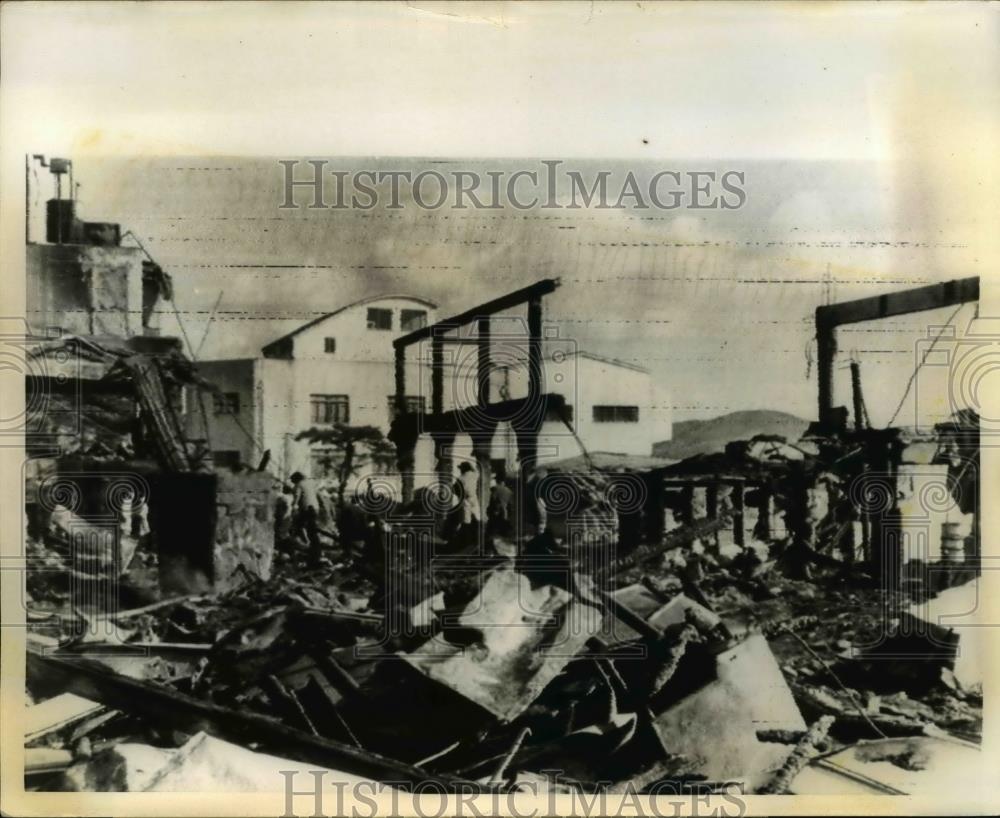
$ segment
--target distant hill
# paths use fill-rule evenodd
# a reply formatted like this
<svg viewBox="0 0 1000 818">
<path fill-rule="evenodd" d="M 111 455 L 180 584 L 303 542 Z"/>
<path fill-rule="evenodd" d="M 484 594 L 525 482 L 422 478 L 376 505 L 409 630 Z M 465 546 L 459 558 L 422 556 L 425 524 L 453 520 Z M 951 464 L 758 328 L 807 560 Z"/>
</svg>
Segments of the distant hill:
<svg viewBox="0 0 1000 818">
<path fill-rule="evenodd" d="M 784 412 L 768 410 L 749 410 L 734 412 L 711 419 L 681 421 L 673 424 L 673 438 L 669 441 L 654 443 L 653 456 L 675 459 L 684 459 L 694 455 L 723 451 L 727 443 L 738 440 L 746 440 L 760 434 L 780 435 L 791 441 L 797 441 L 805 431 L 809 422 L 798 417 Z"/>
</svg>

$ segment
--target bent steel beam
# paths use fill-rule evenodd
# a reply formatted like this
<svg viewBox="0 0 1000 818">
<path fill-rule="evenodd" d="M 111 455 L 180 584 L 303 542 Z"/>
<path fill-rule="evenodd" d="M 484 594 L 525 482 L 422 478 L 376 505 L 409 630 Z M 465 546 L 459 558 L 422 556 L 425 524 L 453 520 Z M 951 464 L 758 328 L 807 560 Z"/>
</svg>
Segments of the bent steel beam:
<svg viewBox="0 0 1000 818">
<path fill-rule="evenodd" d="M 837 350 L 836 330 L 838 326 L 941 308 L 979 300 L 979 277 L 969 277 L 892 293 L 817 307 L 815 313 L 817 348 L 818 397 L 819 419 L 822 424 L 830 424 L 833 420 L 833 368 Z"/>
</svg>

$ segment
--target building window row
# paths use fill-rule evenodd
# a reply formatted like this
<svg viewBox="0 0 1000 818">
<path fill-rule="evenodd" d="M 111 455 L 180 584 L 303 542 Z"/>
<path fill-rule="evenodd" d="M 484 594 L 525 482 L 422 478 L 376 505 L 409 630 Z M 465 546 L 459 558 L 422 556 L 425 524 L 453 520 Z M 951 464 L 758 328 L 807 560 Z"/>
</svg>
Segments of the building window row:
<svg viewBox="0 0 1000 818">
<path fill-rule="evenodd" d="M 310 398 L 311 410 L 311 422 L 318 424 L 346 424 L 350 422 L 350 401 L 348 395 L 311 394 Z M 406 413 L 426 413 L 426 397 L 422 395 L 416 396 L 409 395 L 404 397 Z M 395 395 L 387 396 L 388 415 L 390 422 L 397 416 Z"/>
<path fill-rule="evenodd" d="M 426 413 L 426 398 L 424 395 L 412 396 L 404 396 L 405 408 L 406 413 Z M 398 415 L 395 395 L 391 395 L 387 398 L 390 422 Z"/>
<path fill-rule="evenodd" d="M 318 424 L 346 424 L 350 422 L 349 395 L 311 394 L 310 398 L 311 412 L 311 422 Z"/>
<path fill-rule="evenodd" d="M 372 330 L 389 331 L 393 330 L 393 313 L 392 309 L 371 307 L 367 311 L 367 327 Z M 422 328 L 427 325 L 427 310 L 404 309 L 400 310 L 400 332 L 411 332 Z"/>
<path fill-rule="evenodd" d="M 593 421 L 597 423 L 637 423 L 639 420 L 639 407 L 626 405 L 593 405 L 592 412 Z"/>
</svg>

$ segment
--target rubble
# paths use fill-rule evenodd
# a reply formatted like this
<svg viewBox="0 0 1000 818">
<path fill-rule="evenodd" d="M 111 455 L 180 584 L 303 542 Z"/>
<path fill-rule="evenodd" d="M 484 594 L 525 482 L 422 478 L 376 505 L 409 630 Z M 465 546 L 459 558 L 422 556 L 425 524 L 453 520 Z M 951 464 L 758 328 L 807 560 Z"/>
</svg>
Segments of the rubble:
<svg viewBox="0 0 1000 818">
<path fill-rule="evenodd" d="M 430 678 L 448 686 L 502 720 L 510 721 L 528 707 L 539 693 L 583 647 L 586 641 L 600 630 L 601 613 L 573 600 L 569 592 L 551 585 L 532 588 L 529 578 L 510 569 L 494 571 L 486 580 L 482 590 L 456 619 L 454 626 L 402 658 Z M 460 629 L 472 630 L 465 645 L 446 639 Z"/>
<path fill-rule="evenodd" d="M 716 787 L 738 780 L 750 791 L 813 791 L 837 769 L 861 743 L 948 735 L 975 741 L 981 728 L 981 692 L 956 662 L 954 648 L 931 662 L 940 672 L 919 687 L 903 662 L 897 688 L 860 646 L 876 643 L 887 608 L 925 623 L 955 609 L 950 597 L 969 595 L 965 585 L 943 593 L 936 605 L 916 604 L 912 596 L 850 581 L 840 560 L 814 561 L 807 580 L 777 559 L 742 561 L 742 555 L 764 544 L 770 553 L 787 547 L 775 525 L 768 530 L 743 507 L 744 543 L 732 559 L 717 534 L 734 523 L 733 506 L 714 496 L 672 530 L 634 544 L 611 569 L 590 575 L 580 551 L 560 546 L 560 537 L 519 544 L 517 557 L 492 557 L 425 576 L 419 562 L 395 562 L 414 590 L 398 631 L 387 628 L 397 614 L 395 596 L 361 564 L 364 555 L 335 545 L 323 568 L 313 570 L 304 549 L 290 540 L 275 553 L 271 571 L 247 570 L 240 582 L 95 615 L 71 609 L 70 596 L 55 594 L 32 626 L 40 640 L 29 657 L 29 687 L 40 692 L 25 743 L 60 754 L 33 758 L 27 781 L 70 788 L 148 791 L 207 785 L 247 789 L 256 778 L 245 771 L 298 763 L 322 766 L 340 775 L 490 788 L 538 779 L 552 786 L 592 786 L 612 775 L 616 787 L 668 780 Z M 792 518 L 779 482 L 757 476 Z M 260 529 L 245 528 L 240 536 L 259 543 L 270 517 L 259 512 Z M 789 469 L 771 444 L 768 469 Z M 141 543 L 127 575 L 143 564 Z M 562 770 L 563 780 L 547 779 L 545 770 Z M 753 446 L 727 454 L 738 462 Z M 583 478 L 591 488 L 607 477 Z M 756 453 L 746 468 L 762 468 Z"/>
<path fill-rule="evenodd" d="M 312 770 L 320 770 L 324 776 L 324 783 L 332 786 L 358 784 L 365 779 L 335 771 L 251 751 L 237 745 L 214 738 L 204 733 L 197 733 L 177 749 L 162 749 L 141 744 L 120 744 L 106 750 L 96 757 L 73 765 L 66 772 L 66 790 L 73 791 L 133 792 L 252 792 L 273 790 L 273 782 L 282 780 L 281 776 L 312 775 Z"/>
<path fill-rule="evenodd" d="M 674 748 L 693 759 L 690 771 L 713 781 L 744 780 L 752 790 L 762 785 L 768 773 L 789 754 L 787 746 L 758 741 L 757 730 L 804 731 L 806 725 L 764 638 L 756 634 L 715 658 L 715 678 L 656 717 L 655 728 L 665 747 Z"/>
<path fill-rule="evenodd" d="M 67 352 L 81 361 L 69 380 L 85 385 L 81 429 L 46 420 L 60 445 L 36 451 L 27 475 L 28 639 L 27 782 L 31 787 L 113 791 L 251 790 L 279 786 L 278 771 L 323 768 L 338 778 L 488 789 L 543 781 L 546 788 L 650 787 L 662 782 L 719 790 L 736 781 L 749 792 L 813 792 L 853 781 L 875 791 L 912 792 L 925 785 L 913 777 L 944 758 L 971 753 L 981 734 L 982 694 L 974 629 L 951 629 L 946 617 L 972 609 L 980 525 L 966 494 L 952 520 L 930 519 L 939 548 L 912 560 L 885 545 L 917 509 L 924 486 L 964 481 L 970 418 L 957 416 L 930 446 L 917 446 L 898 430 L 840 429 L 818 423 L 798 442 L 765 435 L 679 461 L 581 457 L 535 472 L 539 415 L 517 433 L 522 473 L 508 480 L 513 526 L 476 518 L 451 532 L 447 510 L 415 511 L 412 455 L 422 420 L 429 421 L 446 487 L 452 476 L 448 448 L 467 423 L 478 423 L 477 444 L 497 431 L 493 413 L 522 399 L 468 409 L 442 411 L 443 368 L 434 364 L 434 412 L 401 412 L 392 427 L 402 469 L 403 503 L 369 507 L 340 493 L 309 548 L 295 529 L 277 477 L 266 470 L 217 470 L 198 441 L 187 439 L 173 408 L 182 385 L 208 388 L 172 339 L 69 336 L 39 345 L 34 355 L 58 374 Z M 531 327 L 541 327 L 541 298 L 559 284 L 549 280 L 488 304 L 487 314 L 527 302 Z M 405 350 L 435 329 L 423 327 L 398 340 L 397 404 L 405 405 Z M 896 480 L 881 511 L 871 504 L 874 474 L 891 463 Z M 479 516 L 489 507 L 489 480 L 479 484 Z M 543 395 L 546 412 L 566 409 L 558 395 Z M 491 473 L 487 449 L 475 452 L 484 479 Z M 478 339 L 481 363 L 489 364 L 489 333 Z M 483 320 L 476 310 L 456 316 L 458 323 Z M 540 356 L 539 331 L 531 334 L 530 355 Z"/>
<path fill-rule="evenodd" d="M 769 786 L 815 719 L 835 719 L 828 741 L 842 747 L 883 735 L 923 736 L 931 726 L 974 738 L 980 726 L 977 702 L 942 686 L 933 691 L 933 705 L 904 694 L 845 689 L 829 676 L 829 668 L 848 662 L 839 644 L 864 637 L 857 606 L 864 594 L 773 576 L 759 582 L 771 590 L 762 601 L 732 593 L 721 567 L 705 576 L 702 605 L 662 578 L 628 584 L 606 596 L 579 577 L 563 586 L 535 582 L 508 559 L 487 570 L 478 589 L 458 604 L 437 590 L 420 629 L 410 637 L 379 646 L 384 620 L 350 587 L 376 589 L 344 567 L 332 572 L 346 590 L 317 583 L 292 560 L 273 577 L 229 592 L 169 599 L 119 614 L 119 640 L 77 641 L 38 649 L 29 658 L 29 686 L 40 691 L 73 691 L 34 705 L 33 713 L 54 712 L 25 737 L 74 754 L 75 763 L 53 762 L 45 774 L 66 777 L 65 787 L 143 790 L 181 786 L 180 782 L 219 780 L 245 783 L 237 745 L 253 744 L 255 751 L 357 775 L 415 781 L 435 777 L 491 785 L 563 769 L 574 782 L 598 781 L 611 770 L 618 781 L 643 780 L 654 766 L 661 778 L 709 784 L 740 780 L 750 789 Z M 833 607 L 822 620 L 795 615 L 815 607 L 816 599 L 797 591 L 810 586 Z M 151 770 L 179 757 L 187 760 L 155 786 Z M 212 735 L 211 751 L 189 752 L 198 727 Z M 820 662 L 785 633 L 791 628 L 825 657 Z M 102 714 L 111 716 L 76 735 L 71 730 Z M 94 747 L 84 758 L 75 749 L 85 737 Z M 47 778 L 35 766 L 29 781 Z"/>
<path fill-rule="evenodd" d="M 830 751 L 815 758 L 789 782 L 788 792 L 795 794 L 853 795 L 889 794 L 894 795 L 930 795 L 939 790 L 941 781 L 946 781 L 959 792 L 974 791 L 981 786 L 981 754 L 978 746 L 948 738 L 917 736 L 860 742 L 847 748 Z"/>
</svg>

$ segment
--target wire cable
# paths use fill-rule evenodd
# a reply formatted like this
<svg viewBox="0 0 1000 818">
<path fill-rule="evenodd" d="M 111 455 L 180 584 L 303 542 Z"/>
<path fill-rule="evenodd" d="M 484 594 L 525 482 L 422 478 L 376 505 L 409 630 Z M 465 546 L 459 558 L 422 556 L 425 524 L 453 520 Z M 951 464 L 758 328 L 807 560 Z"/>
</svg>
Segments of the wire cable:
<svg viewBox="0 0 1000 818">
<path fill-rule="evenodd" d="M 961 309 L 966 306 L 964 303 L 958 305 L 925 351 L 920 361 L 914 369 L 908 381 L 904 392 L 891 418 L 886 426 L 887 428 L 892 426 L 902 408 L 908 396 L 919 371 L 926 361 L 937 343 L 941 338 L 949 327 Z"/>
</svg>

